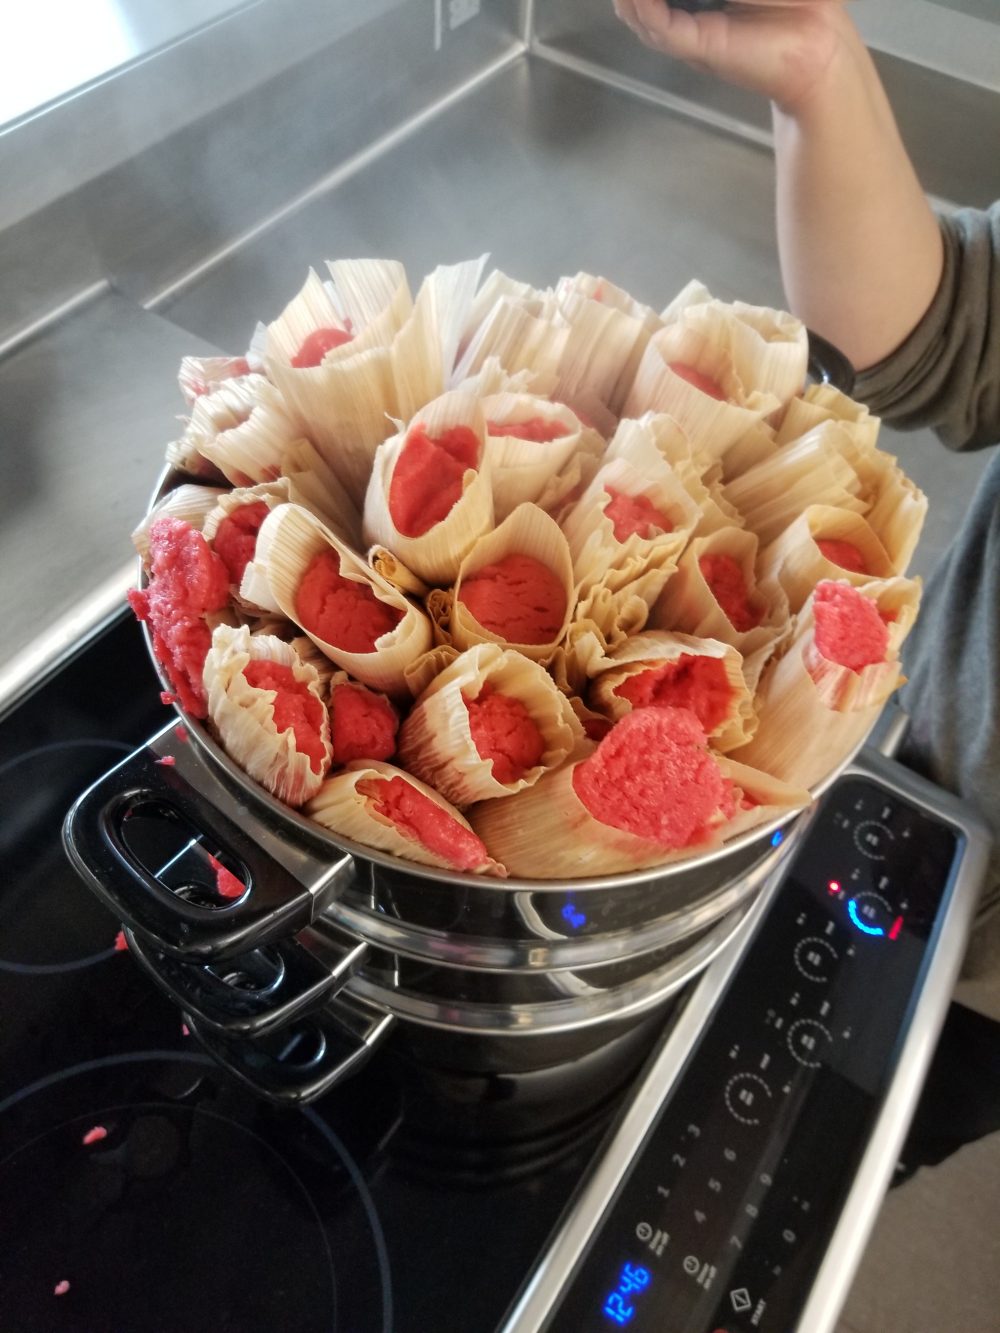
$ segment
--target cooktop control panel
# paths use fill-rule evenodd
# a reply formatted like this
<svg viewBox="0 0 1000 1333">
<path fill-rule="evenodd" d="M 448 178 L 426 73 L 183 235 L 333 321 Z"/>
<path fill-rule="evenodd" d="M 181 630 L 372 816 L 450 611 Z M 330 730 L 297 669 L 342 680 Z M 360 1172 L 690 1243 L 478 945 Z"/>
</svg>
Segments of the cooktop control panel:
<svg viewBox="0 0 1000 1333">
<path fill-rule="evenodd" d="M 949 885 L 962 837 L 947 823 L 863 775 L 843 779 L 827 796 L 795 853 L 773 904 L 712 1020 L 693 1051 L 545 1327 L 557 1333 L 628 1329 L 635 1333 L 787 1333 L 795 1324 L 843 1205 L 887 1084 L 943 894 Z"/>
</svg>

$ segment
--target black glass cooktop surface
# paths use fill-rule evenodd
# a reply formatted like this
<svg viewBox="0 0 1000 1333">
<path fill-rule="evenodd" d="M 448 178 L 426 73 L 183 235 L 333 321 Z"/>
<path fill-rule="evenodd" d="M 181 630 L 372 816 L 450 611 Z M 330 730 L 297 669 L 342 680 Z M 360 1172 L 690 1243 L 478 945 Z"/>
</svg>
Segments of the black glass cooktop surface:
<svg viewBox="0 0 1000 1333">
<path fill-rule="evenodd" d="M 218 1069 L 185 1028 L 180 1013 L 152 984 L 129 954 L 117 924 L 78 879 L 61 850 L 62 816 L 79 792 L 167 719 L 138 629 L 125 619 L 0 724 L 0 852 L 0 1329 L 5 1333 L 333 1333 L 486 1333 L 497 1326 L 591 1158 L 621 1093 L 597 1078 L 592 1104 L 559 1106 L 559 1071 L 549 1071 L 544 1124 L 538 1117 L 539 1088 L 524 1091 L 515 1078 L 437 1071 L 415 1064 L 395 1037 L 356 1078 L 309 1108 L 283 1110 L 261 1101 Z"/>
</svg>

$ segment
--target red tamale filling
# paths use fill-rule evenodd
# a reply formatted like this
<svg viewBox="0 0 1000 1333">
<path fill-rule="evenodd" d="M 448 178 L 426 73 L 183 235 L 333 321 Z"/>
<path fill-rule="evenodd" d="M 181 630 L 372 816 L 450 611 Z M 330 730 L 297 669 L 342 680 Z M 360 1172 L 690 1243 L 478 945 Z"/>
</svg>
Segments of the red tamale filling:
<svg viewBox="0 0 1000 1333">
<path fill-rule="evenodd" d="M 161 517 L 152 523 L 149 536 L 150 582 L 146 588 L 129 591 L 128 599 L 138 619 L 150 624 L 154 653 L 168 675 L 182 707 L 196 717 L 206 716 L 206 699 L 202 678 L 203 663 L 211 644 L 211 633 L 203 617 L 207 612 L 223 608 L 228 599 L 229 573 L 223 561 L 211 550 L 201 533 L 179 518 Z"/>
<path fill-rule="evenodd" d="M 395 752 L 399 717 L 389 700 L 383 695 L 349 683 L 342 683 L 335 686 L 332 692 L 330 706 L 331 727 L 335 764 L 345 764 L 355 759 L 388 760 Z"/>
<path fill-rule="evenodd" d="M 733 693 L 722 659 L 713 657 L 683 653 L 678 659 L 630 676 L 615 689 L 614 694 L 630 702 L 633 709 L 653 707 L 669 707 L 686 709 L 694 713 L 706 733 L 710 733 L 724 721 L 730 709 Z"/>
<path fill-rule="evenodd" d="M 533 557 L 513 553 L 494 564 L 486 566 L 461 583 L 460 600 L 483 628 L 510 643 L 542 644 L 551 642 L 562 628 L 566 611 L 566 592 L 562 583 L 551 569 Z"/>
<path fill-rule="evenodd" d="M 378 600 L 368 584 L 348 579 L 341 575 L 339 555 L 333 549 L 326 549 L 317 554 L 309 564 L 296 593 L 296 610 L 299 622 L 304 629 L 336 647 L 351 653 L 369 653 L 374 651 L 377 639 L 393 630 L 403 617 L 403 612 Z"/>
<path fill-rule="evenodd" d="M 521 779 L 525 772 L 535 767 L 541 762 L 545 747 L 544 738 L 521 699 L 498 692 L 487 682 L 474 700 L 463 696 L 467 711 L 471 736 L 481 759 L 492 763 L 493 778 L 502 783 L 512 783 Z"/>
<path fill-rule="evenodd" d="M 740 632 L 745 632 L 756 627 L 763 618 L 763 610 L 754 607 L 741 567 L 735 559 L 725 554 L 709 554 L 699 558 L 699 568 L 714 597 L 735 629 Z"/>
<path fill-rule="evenodd" d="M 851 543 L 838 539 L 817 539 L 815 544 L 824 557 L 831 562 L 851 572 L 862 574 L 868 573 L 864 557 L 858 548 Z"/>
<path fill-rule="evenodd" d="M 646 540 L 660 533 L 669 533 L 673 531 L 673 523 L 643 495 L 632 496 L 606 487 L 610 500 L 604 507 L 604 513 L 612 521 L 615 539 L 619 542 L 625 542 L 630 536 L 635 535 Z"/>
<path fill-rule="evenodd" d="M 352 340 L 352 335 L 345 330 L 331 327 L 316 329 L 306 337 L 290 364 L 296 368 L 312 368 L 320 365 L 328 352 Z"/>
<path fill-rule="evenodd" d="M 463 826 L 448 812 L 400 776 L 389 779 L 365 779 L 357 784 L 357 791 L 373 802 L 378 813 L 391 822 L 403 836 L 423 846 L 457 870 L 474 870 L 488 860 L 488 850 L 475 833 Z"/>
<path fill-rule="evenodd" d="M 256 501 L 241 506 L 230 513 L 220 523 L 212 543 L 214 551 L 223 561 L 229 572 L 231 582 L 238 586 L 242 579 L 247 563 L 253 558 L 258 532 L 269 512 L 267 505 L 262 501 Z"/>
<path fill-rule="evenodd" d="M 274 725 L 279 732 L 292 730 L 297 751 L 308 756 L 311 768 L 316 773 L 321 773 L 326 759 L 321 732 L 324 704 L 309 690 L 307 682 L 296 680 L 292 668 L 286 665 L 266 660 L 252 660 L 244 667 L 243 676 L 252 687 L 276 692 L 272 705 Z"/>
<path fill-rule="evenodd" d="M 856 589 L 843 584 L 824 581 L 817 584 L 813 597 L 813 608 L 815 627 L 814 642 L 819 653 L 828 660 L 858 672 L 867 666 L 884 661 L 889 643 L 888 629 L 875 604 Z"/>
<path fill-rule="evenodd" d="M 565 436 L 570 433 L 569 428 L 557 420 L 536 417 L 517 423 L 487 422 L 488 434 L 492 436 L 511 436 L 533 442 L 546 443 Z"/>
<path fill-rule="evenodd" d="M 411 429 L 396 462 L 389 487 L 388 508 L 395 527 L 405 537 L 419 537 L 445 518 L 462 495 L 464 473 L 477 467 L 480 447 L 478 437 L 468 426 L 454 426 L 431 439 L 423 425 L 418 424 Z"/>
<path fill-rule="evenodd" d="M 672 362 L 668 364 L 671 371 L 676 375 L 697 389 L 716 400 L 724 401 L 727 397 L 717 382 L 686 363 Z"/>
<path fill-rule="evenodd" d="M 217 891 L 220 896 L 227 899 L 236 899 L 242 897 L 246 890 L 246 885 L 223 865 L 216 857 L 209 855 L 208 860 L 215 873 Z"/>
<path fill-rule="evenodd" d="M 574 768 L 572 782 L 577 797 L 596 820 L 673 850 L 685 847 L 702 839 L 707 824 L 720 809 L 726 810 L 732 803 L 731 783 L 725 779 L 707 746 L 703 729 L 693 713 L 679 708 L 648 708 L 632 712 L 615 724 L 593 753 Z"/>
</svg>

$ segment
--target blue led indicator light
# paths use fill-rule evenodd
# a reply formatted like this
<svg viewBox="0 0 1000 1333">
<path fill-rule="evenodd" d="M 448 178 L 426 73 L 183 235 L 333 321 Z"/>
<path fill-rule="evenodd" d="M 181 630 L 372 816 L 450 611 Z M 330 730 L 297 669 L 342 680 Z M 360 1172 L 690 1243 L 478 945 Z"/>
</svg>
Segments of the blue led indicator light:
<svg viewBox="0 0 1000 1333">
<path fill-rule="evenodd" d="M 854 925 L 861 931 L 866 934 L 874 936 L 883 936 L 885 932 L 881 927 L 870 926 L 866 924 L 860 919 L 857 908 L 856 901 L 852 898 L 848 904 L 848 912 Z"/>
<path fill-rule="evenodd" d="M 620 1273 L 616 1288 L 607 1296 L 603 1308 L 604 1315 L 617 1326 L 623 1326 L 629 1323 L 634 1316 L 635 1308 L 630 1299 L 635 1293 L 640 1292 L 649 1285 L 651 1275 L 646 1268 L 625 1262 Z"/>
<path fill-rule="evenodd" d="M 572 902 L 562 908 L 561 915 L 573 929 L 578 929 L 585 925 L 587 920 L 586 915 L 578 911 Z"/>
<path fill-rule="evenodd" d="M 779 829 L 773 835 L 771 839 L 771 847 L 777 847 L 782 843 L 784 839 L 783 831 Z"/>
</svg>

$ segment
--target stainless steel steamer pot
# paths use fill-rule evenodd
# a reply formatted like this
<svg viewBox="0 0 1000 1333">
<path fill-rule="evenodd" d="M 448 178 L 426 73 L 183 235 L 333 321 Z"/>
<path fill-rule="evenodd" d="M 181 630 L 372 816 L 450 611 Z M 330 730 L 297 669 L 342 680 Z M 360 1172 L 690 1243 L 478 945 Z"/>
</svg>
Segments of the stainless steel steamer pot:
<svg viewBox="0 0 1000 1333">
<path fill-rule="evenodd" d="M 228 1066 L 266 1095 L 282 1101 L 313 1098 L 349 1075 L 395 1027 L 424 1059 L 473 1070 L 540 1070 L 600 1051 L 624 1050 L 733 936 L 758 889 L 787 850 L 790 814 L 685 861 L 626 874 L 568 881 L 501 880 L 420 866 L 332 835 L 260 788 L 228 757 L 208 728 L 173 705 L 180 717 L 82 795 L 67 817 L 64 833 L 68 854 L 88 884 L 126 926 L 131 949 L 161 987 L 180 1003 L 199 1038 Z M 849 393 L 854 372 L 835 350 L 811 336 L 810 372 Z M 213 867 L 221 863 L 248 887 L 238 900 L 217 895 Z M 182 479 L 168 470 L 160 479 L 153 504 Z M 851 756 L 843 755 L 814 795 L 831 782 Z"/>
</svg>

